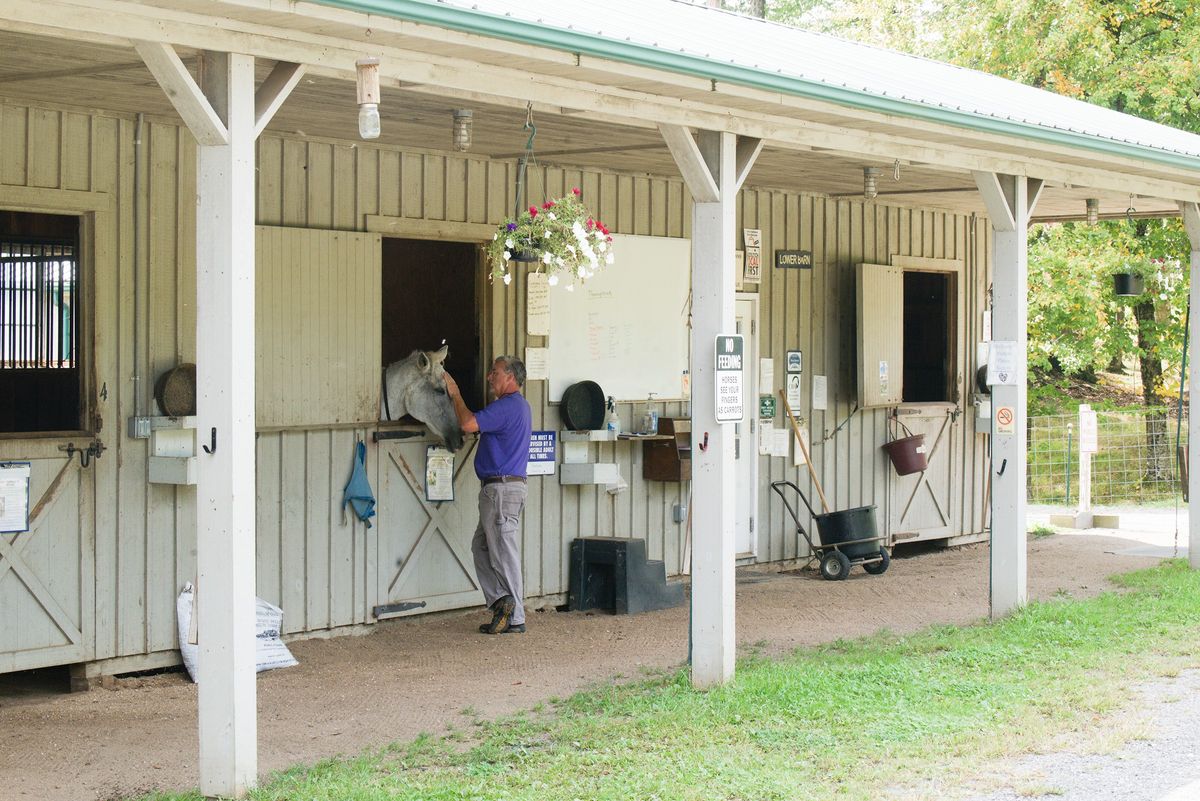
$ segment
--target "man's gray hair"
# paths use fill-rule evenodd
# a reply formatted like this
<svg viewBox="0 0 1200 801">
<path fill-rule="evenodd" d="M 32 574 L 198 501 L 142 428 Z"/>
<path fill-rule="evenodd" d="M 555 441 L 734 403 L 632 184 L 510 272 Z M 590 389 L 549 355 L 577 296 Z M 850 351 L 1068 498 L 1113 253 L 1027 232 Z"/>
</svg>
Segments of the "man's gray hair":
<svg viewBox="0 0 1200 801">
<path fill-rule="evenodd" d="M 520 387 L 524 386 L 526 380 L 527 374 L 526 368 L 523 361 L 512 355 L 504 355 L 496 357 L 494 361 L 503 363 L 507 372 L 513 375 Z"/>
</svg>

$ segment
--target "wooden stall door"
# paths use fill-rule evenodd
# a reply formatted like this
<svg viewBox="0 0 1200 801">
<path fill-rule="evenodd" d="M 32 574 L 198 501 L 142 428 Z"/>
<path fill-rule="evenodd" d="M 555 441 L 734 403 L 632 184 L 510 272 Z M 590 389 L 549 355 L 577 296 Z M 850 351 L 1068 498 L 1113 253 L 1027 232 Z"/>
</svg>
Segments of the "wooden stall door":
<svg viewBox="0 0 1200 801">
<path fill-rule="evenodd" d="M 0 534 L 0 673 L 86 661 L 93 653 L 94 563 L 95 552 L 94 501 L 95 461 L 87 468 L 81 468 L 78 456 L 72 458 L 42 446 L 38 457 L 22 459 L 31 463 L 30 531 Z"/>
<path fill-rule="evenodd" d="M 377 592 L 378 603 L 374 611 L 377 619 L 466 607 L 484 603 L 476 579 L 470 544 L 478 518 L 478 499 L 479 483 L 472 467 L 474 439 L 455 455 L 455 497 L 453 501 L 430 502 L 425 499 L 426 448 L 432 443 L 427 439 L 381 441 L 378 446 L 380 489 L 377 508 L 378 527 Z"/>
<path fill-rule="evenodd" d="M 926 453 L 929 465 L 925 472 L 900 477 L 889 467 L 891 493 L 889 530 L 896 541 L 913 541 L 948 538 L 961 533 L 955 529 L 951 508 L 955 443 L 959 441 L 960 420 L 953 405 L 940 404 L 926 407 L 900 407 L 897 418 L 914 434 L 924 434 Z M 897 427 L 900 437 L 906 433 Z"/>
</svg>

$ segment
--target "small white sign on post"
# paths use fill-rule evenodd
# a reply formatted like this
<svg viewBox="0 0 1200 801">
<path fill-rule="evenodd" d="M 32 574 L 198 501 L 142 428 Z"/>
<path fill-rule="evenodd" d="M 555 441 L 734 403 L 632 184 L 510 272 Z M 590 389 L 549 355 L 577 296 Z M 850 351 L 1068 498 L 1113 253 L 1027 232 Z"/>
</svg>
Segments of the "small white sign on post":
<svg viewBox="0 0 1200 801">
<path fill-rule="evenodd" d="M 717 335 L 715 343 L 715 416 L 718 423 L 741 422 L 744 418 L 744 341 L 742 335 Z"/>
<path fill-rule="evenodd" d="M 1097 413 L 1086 404 L 1081 404 L 1079 408 L 1079 445 L 1081 453 L 1093 454 L 1098 452 L 1098 438 Z"/>
<path fill-rule="evenodd" d="M 1025 380 L 1024 375 L 1018 375 L 1016 370 L 1017 352 L 1017 343 L 1013 341 L 991 341 L 987 375 L 987 383 L 993 386 L 1017 386 Z"/>
<path fill-rule="evenodd" d="M 1001 406 L 996 408 L 995 413 L 995 434 L 1015 434 L 1015 415 L 1014 408 L 1009 406 Z"/>
</svg>

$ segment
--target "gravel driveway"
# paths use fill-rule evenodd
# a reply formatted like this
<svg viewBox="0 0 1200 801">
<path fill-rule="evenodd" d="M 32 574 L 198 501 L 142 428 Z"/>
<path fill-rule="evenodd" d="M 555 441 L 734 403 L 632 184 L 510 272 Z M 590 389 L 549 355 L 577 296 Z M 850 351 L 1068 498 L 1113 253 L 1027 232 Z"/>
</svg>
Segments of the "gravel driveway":
<svg viewBox="0 0 1200 801">
<path fill-rule="evenodd" d="M 1161 801 L 1195 801 L 1200 798 L 1200 762 L 1196 761 L 1200 745 L 1197 730 L 1200 719 L 1200 671 L 1190 669 L 1178 677 L 1139 685 L 1132 690 L 1138 704 L 1122 723 L 1133 731 L 1142 731 L 1135 740 L 1107 753 L 1089 753 L 1097 731 L 1085 735 L 1075 747 L 1051 753 L 1029 755 L 994 766 L 994 770 L 977 778 L 977 782 L 1000 788 L 987 793 L 966 796 L 966 801 Z"/>
</svg>

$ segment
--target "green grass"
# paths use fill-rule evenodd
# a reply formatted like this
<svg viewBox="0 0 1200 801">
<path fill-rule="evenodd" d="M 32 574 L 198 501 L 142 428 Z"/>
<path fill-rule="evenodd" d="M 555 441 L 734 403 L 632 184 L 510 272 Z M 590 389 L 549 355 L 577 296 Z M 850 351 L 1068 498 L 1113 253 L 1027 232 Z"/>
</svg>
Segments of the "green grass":
<svg viewBox="0 0 1200 801">
<path fill-rule="evenodd" d="M 953 787 L 988 759 L 1051 741 L 1057 732 L 1091 727 L 1126 703 L 1128 683 L 1197 663 L 1200 642 L 1200 575 L 1179 561 L 1114 579 L 1127 590 L 1080 601 L 1065 599 L 1033 604 L 1001 622 L 964 627 L 937 626 L 912 636 L 881 635 L 801 650 L 775 661 L 758 655 L 740 661 L 735 682 L 704 693 L 691 689 L 686 672 L 583 692 L 546 710 L 485 724 L 469 744 L 427 736 L 355 758 L 332 760 L 279 773 L 250 795 L 258 801 L 391 801 L 401 799 L 525 799 L 543 801 L 582 799 L 875 799 L 890 787 L 930 781 Z M 155 796 L 156 801 L 196 801 L 195 794 Z"/>
<path fill-rule="evenodd" d="M 1033 539 L 1041 539 L 1056 535 L 1058 532 L 1054 527 L 1044 524 L 1036 524 L 1029 527 L 1027 531 L 1028 536 Z"/>
</svg>

